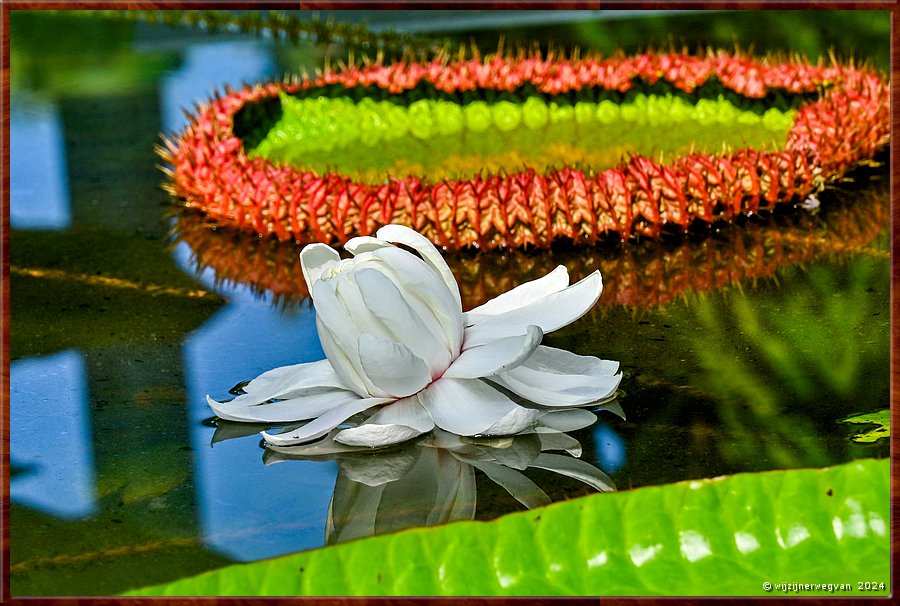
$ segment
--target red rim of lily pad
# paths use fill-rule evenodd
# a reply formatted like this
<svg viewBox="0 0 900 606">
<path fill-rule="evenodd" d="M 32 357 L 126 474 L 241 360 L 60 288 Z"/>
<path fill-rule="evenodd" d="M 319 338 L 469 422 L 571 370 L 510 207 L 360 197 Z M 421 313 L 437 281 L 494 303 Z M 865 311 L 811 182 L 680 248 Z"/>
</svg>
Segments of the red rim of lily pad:
<svg viewBox="0 0 900 606">
<path fill-rule="evenodd" d="M 547 246 L 559 238 L 588 244 L 615 233 L 623 240 L 636 235 L 657 236 L 669 228 L 685 231 L 694 223 L 712 223 L 773 208 L 776 204 L 804 200 L 875 154 L 890 138 L 889 84 L 876 72 L 850 64 L 814 64 L 798 59 L 778 60 L 718 52 L 701 55 L 653 53 L 627 57 L 577 59 L 497 56 L 481 59 L 353 66 L 297 81 L 262 84 L 219 95 L 198 109 L 185 131 L 160 151 L 172 179 L 169 190 L 186 207 L 198 209 L 215 222 L 286 241 L 339 244 L 354 236 L 371 234 L 384 224 L 397 223 L 412 227 L 446 250 L 534 245 Z M 636 154 L 618 167 L 590 172 L 568 167 L 541 172 L 533 169 L 430 182 L 420 176 L 395 177 L 382 184 L 367 184 L 338 173 L 319 174 L 249 156 L 233 128 L 235 114 L 247 104 L 319 87 L 379 87 L 397 95 L 426 83 L 446 94 L 475 89 L 513 91 L 527 84 L 543 94 L 558 95 L 590 87 L 626 92 L 639 81 L 651 85 L 661 81 L 689 94 L 712 79 L 743 98 L 763 99 L 773 90 L 799 94 L 821 92 L 817 99 L 797 109 L 783 150 L 771 152 L 743 149 L 722 155 L 690 154 L 663 165 Z"/>
</svg>

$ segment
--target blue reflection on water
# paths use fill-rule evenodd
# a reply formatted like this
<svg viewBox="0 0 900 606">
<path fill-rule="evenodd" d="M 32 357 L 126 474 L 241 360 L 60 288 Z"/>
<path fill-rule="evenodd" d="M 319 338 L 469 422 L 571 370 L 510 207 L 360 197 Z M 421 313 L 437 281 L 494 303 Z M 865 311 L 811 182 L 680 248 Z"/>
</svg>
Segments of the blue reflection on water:
<svg viewBox="0 0 900 606">
<path fill-rule="evenodd" d="M 202 536 L 205 544 L 238 560 L 250 561 L 319 546 L 324 542 L 325 515 L 338 471 L 333 463 L 304 463 L 299 466 L 273 466 L 260 473 L 262 451 L 255 436 L 222 442 L 210 447 L 214 429 L 200 423 L 213 415 L 205 400 L 207 394 L 220 399 L 228 398 L 227 390 L 239 381 L 250 379 L 271 368 L 324 358 L 315 329 L 313 310 L 309 307 L 282 313 L 267 300 L 255 296 L 247 286 L 216 284 L 214 273 L 208 269 L 196 275 L 190 262 L 191 250 L 183 243 L 172 252 L 177 264 L 207 287 L 226 297 L 230 303 L 184 341 L 184 352 L 196 486 Z M 203 100 L 226 83 L 235 87 L 270 76 L 274 68 L 269 49 L 257 41 L 198 44 L 187 49 L 183 68 L 167 76 L 161 84 L 162 124 L 169 131 L 177 131 L 187 124 L 181 109 Z"/>
<path fill-rule="evenodd" d="M 80 518 L 89 516 L 97 510 L 95 479 L 90 418 L 87 395 L 85 362 L 82 354 L 74 349 L 52 355 L 15 361 L 10 364 L 10 465 L 20 473 L 10 480 L 10 500 L 62 518 Z"/>
<path fill-rule="evenodd" d="M 201 422 L 213 416 L 205 400 L 207 394 L 218 399 L 231 398 L 226 391 L 238 382 L 251 379 L 272 368 L 325 358 L 316 333 L 314 312 L 310 305 L 282 312 L 266 297 L 258 297 L 245 285 L 217 284 L 212 269 L 195 272 L 189 247 L 183 242 L 172 251 L 176 263 L 208 288 L 225 297 L 230 303 L 185 340 L 183 347 L 186 374 L 199 520 L 204 543 L 236 560 L 249 561 L 321 546 L 324 541 L 325 518 L 338 471 L 335 463 L 299 462 L 295 465 L 277 465 L 261 470 L 263 452 L 255 435 L 210 445 L 215 430 Z M 186 51 L 183 68 L 165 77 L 160 88 L 163 127 L 169 131 L 179 130 L 187 124 L 181 109 L 203 100 L 227 83 L 234 87 L 269 77 L 274 68 L 269 46 L 253 41 L 195 44 Z"/>
<path fill-rule="evenodd" d="M 600 468 L 607 473 L 614 474 L 619 471 L 624 467 L 626 460 L 626 447 L 625 442 L 614 429 L 605 423 L 600 422 L 593 428 L 595 459 L 598 463 Z"/>
<path fill-rule="evenodd" d="M 282 314 L 265 301 L 237 301 L 225 308 L 186 340 L 183 348 L 187 377 L 195 477 L 202 535 L 206 544 L 238 560 L 248 561 L 321 546 L 324 541 L 325 517 L 337 474 L 336 463 L 298 462 L 294 465 L 277 465 L 260 470 L 262 453 L 257 435 L 211 444 L 214 429 L 200 423 L 213 415 L 204 398 L 207 394 L 223 399 L 230 398 L 226 391 L 239 381 L 253 378 L 271 368 L 324 358 L 315 328 L 314 312 L 311 306 L 304 306 L 295 312 Z"/>
<path fill-rule="evenodd" d="M 270 46 L 258 41 L 227 41 L 191 45 L 184 53 L 184 62 L 181 68 L 163 78 L 160 84 L 160 93 L 162 109 L 162 125 L 166 132 L 181 131 L 187 124 L 187 119 L 182 110 L 191 109 L 194 104 L 207 101 L 215 90 L 221 91 L 226 84 L 237 89 L 245 83 L 253 83 L 269 77 L 274 73 L 275 67 Z"/>
<path fill-rule="evenodd" d="M 282 312 L 268 300 L 257 297 L 246 286 L 216 285 L 211 272 L 201 272 L 200 281 L 229 299 L 229 304 L 185 340 L 183 350 L 187 380 L 196 490 L 203 540 L 209 546 L 237 560 L 250 561 L 321 546 L 324 541 L 325 518 L 337 475 L 337 465 L 332 462 L 296 462 L 292 465 L 275 465 L 261 470 L 263 451 L 256 436 L 228 440 L 211 446 L 214 429 L 201 423 L 213 415 L 206 402 L 206 394 L 218 399 L 229 399 L 228 389 L 240 381 L 251 379 L 275 367 L 324 359 L 315 326 L 315 314 L 311 304 Z M 177 262 L 184 267 L 189 267 L 190 250 L 183 243 L 173 251 Z"/>
<path fill-rule="evenodd" d="M 39 101 L 26 94 L 18 93 L 10 96 L 10 224 L 15 229 L 45 229 L 60 230 L 69 227 L 72 219 L 70 206 L 62 124 L 57 108 L 51 103 Z"/>
</svg>

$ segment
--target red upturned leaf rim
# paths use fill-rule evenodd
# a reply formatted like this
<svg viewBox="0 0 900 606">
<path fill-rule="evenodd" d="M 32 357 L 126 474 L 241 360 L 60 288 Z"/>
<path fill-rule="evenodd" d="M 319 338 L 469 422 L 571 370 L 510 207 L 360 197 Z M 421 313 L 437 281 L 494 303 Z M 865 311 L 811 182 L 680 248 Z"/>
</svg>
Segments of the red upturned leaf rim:
<svg viewBox="0 0 900 606">
<path fill-rule="evenodd" d="M 183 206 L 200 210 L 216 223 L 287 241 L 339 244 L 354 236 L 371 234 L 384 224 L 397 223 L 412 227 L 446 250 L 549 245 L 559 238 L 586 245 L 615 233 L 623 240 L 640 235 L 654 237 L 670 229 L 685 231 L 696 222 L 708 224 L 773 208 L 777 204 L 806 199 L 877 153 L 890 139 L 889 85 L 877 72 L 853 65 L 753 57 L 719 51 L 700 56 L 680 53 L 652 53 L 615 58 L 496 57 L 453 61 L 371 63 L 291 81 L 260 84 L 218 95 L 197 110 L 185 130 L 160 151 L 172 180 L 167 189 Z M 761 100 L 773 89 L 796 93 L 822 92 L 818 99 L 797 109 L 783 151 L 767 152 L 745 149 L 722 155 L 690 154 L 663 165 L 638 155 L 616 167 L 591 173 L 568 167 L 541 172 L 533 169 L 430 182 L 417 175 L 391 178 L 384 184 L 367 184 L 338 173 L 319 174 L 247 155 L 242 140 L 233 133 L 233 117 L 246 104 L 322 86 L 376 86 L 398 95 L 425 82 L 446 93 L 477 89 L 512 91 L 528 83 L 544 94 L 563 94 L 590 86 L 625 92 L 639 79 L 651 85 L 662 80 L 688 94 L 712 78 L 736 94 Z"/>
</svg>

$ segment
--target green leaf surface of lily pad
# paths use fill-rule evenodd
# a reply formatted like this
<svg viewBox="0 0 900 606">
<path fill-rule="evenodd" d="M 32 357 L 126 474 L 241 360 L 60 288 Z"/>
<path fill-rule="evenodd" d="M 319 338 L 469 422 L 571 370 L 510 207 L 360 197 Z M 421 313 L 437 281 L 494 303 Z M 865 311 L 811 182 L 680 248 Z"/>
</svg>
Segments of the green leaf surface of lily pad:
<svg viewBox="0 0 900 606">
<path fill-rule="evenodd" d="M 890 438 L 890 410 L 886 408 L 874 412 L 855 415 L 839 420 L 840 423 L 855 424 L 870 424 L 876 426 L 861 433 L 854 435 L 851 439 L 856 442 L 865 443 L 871 443 L 883 438 Z"/>
<path fill-rule="evenodd" d="M 416 529 L 254 563 L 235 565 L 168 584 L 135 591 L 130 595 L 484 595 L 792 595 L 781 583 L 810 583 L 802 595 L 884 596 L 890 594 L 889 461 L 868 459 L 819 470 L 806 469 L 745 474 L 586 497 L 504 517 L 491 522 L 460 522 L 440 527 Z M 883 584 L 884 590 L 862 592 L 859 582 Z"/>
</svg>

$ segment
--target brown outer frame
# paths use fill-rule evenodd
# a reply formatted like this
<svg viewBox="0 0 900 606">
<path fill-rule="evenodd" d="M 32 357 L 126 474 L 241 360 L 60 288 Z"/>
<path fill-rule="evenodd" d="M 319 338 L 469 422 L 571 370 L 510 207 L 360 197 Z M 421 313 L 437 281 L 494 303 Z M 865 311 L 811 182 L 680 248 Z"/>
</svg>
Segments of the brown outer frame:
<svg viewBox="0 0 900 606">
<path fill-rule="evenodd" d="M 75 606 L 92 604 L 113 605 L 255 604 L 286 604 L 295 603 L 348 606 L 427 604 L 465 604 L 471 606 L 576 604 L 578 599 L 556 598 L 389 598 L 253 598 L 128 598 L 106 597 L 11 598 L 9 591 L 9 343 L 9 13 L 13 10 L 99 8 L 162 9 L 189 9 L 209 4 L 206 0 L 173 2 L 133 2 L 109 0 L 83 0 L 79 2 L 6 0 L 0 7 L 0 40 L 2 44 L 0 67 L 3 161 L 0 182 L 3 204 L 3 220 L 0 226 L 0 259 L 3 263 L 0 305 L 3 333 L 0 342 L 0 357 L 4 363 L 0 392 L 2 406 L 0 446 L 3 485 L 2 522 L 0 529 L 0 563 L 3 567 L 0 583 L 0 603 L 21 605 L 48 604 Z M 619 8 L 752 9 L 830 9 L 853 8 L 891 11 L 892 35 L 891 101 L 894 107 L 900 98 L 900 49 L 897 44 L 899 7 L 896 2 L 883 0 L 856 2 L 851 0 L 823 2 L 739 1 L 698 1 L 640 2 L 611 0 L 601 5 Z M 892 418 L 895 425 L 900 417 L 897 406 L 896 377 L 900 376 L 900 362 L 894 353 L 900 345 L 900 333 L 894 329 L 894 321 L 900 311 L 900 304 L 893 294 L 893 286 L 900 277 L 900 269 L 892 261 L 891 332 L 891 396 Z M 400 2 L 337 1 L 328 2 L 304 2 L 298 7 L 309 9 L 350 8 L 426 8 L 422 3 Z M 893 459 L 896 436 L 892 438 L 891 489 L 891 509 L 892 557 L 900 548 L 900 524 L 893 514 L 900 506 L 900 467 Z M 505 7 L 599 9 L 601 2 L 548 2 L 533 0 L 529 2 L 492 3 Z M 674 600 L 663 598 L 604 598 L 602 603 L 629 606 L 649 604 L 675 604 Z M 231 5 L 235 8 L 298 8 L 297 4 L 275 0 L 255 3 L 238 2 Z M 704 606 L 708 604 L 733 604 L 736 598 L 682 598 L 676 603 L 691 606 Z M 818 599 L 804 599 L 805 604 L 867 604 L 885 602 L 853 598 Z M 788 597 L 775 597 L 768 599 L 745 599 L 740 602 L 765 605 L 793 603 Z M 900 217 L 892 213 L 892 254 L 897 251 Z M 891 153 L 891 180 L 896 183 L 900 165 Z M 485 3 L 453 0 L 440 5 L 455 4 L 473 8 Z M 895 114 L 891 120 L 894 131 L 900 126 L 900 116 Z M 895 188 L 892 193 L 892 210 L 900 200 Z M 892 566 L 892 582 L 895 589 L 900 578 Z"/>
</svg>

